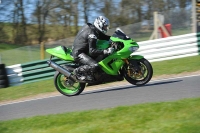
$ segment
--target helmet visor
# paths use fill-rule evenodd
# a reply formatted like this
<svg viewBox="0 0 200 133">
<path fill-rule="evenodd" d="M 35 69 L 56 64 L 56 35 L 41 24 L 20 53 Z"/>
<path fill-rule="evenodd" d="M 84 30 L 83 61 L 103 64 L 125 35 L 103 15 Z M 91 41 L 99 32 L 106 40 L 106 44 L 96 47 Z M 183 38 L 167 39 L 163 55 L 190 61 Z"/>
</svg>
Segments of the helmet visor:
<svg viewBox="0 0 200 133">
<path fill-rule="evenodd" d="M 103 29 L 106 33 L 109 29 L 110 28 L 109 25 L 105 25 L 104 24 Z"/>
</svg>

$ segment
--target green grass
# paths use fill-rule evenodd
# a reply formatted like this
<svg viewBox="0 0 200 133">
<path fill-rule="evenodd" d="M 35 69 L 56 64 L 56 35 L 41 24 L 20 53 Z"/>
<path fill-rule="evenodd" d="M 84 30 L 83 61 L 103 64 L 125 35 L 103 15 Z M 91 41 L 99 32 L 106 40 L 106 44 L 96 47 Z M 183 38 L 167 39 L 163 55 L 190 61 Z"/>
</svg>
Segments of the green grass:
<svg viewBox="0 0 200 133">
<path fill-rule="evenodd" d="M 1 133 L 64 133 L 199 133 L 200 129 L 200 98 L 194 98 L 190 99 L 186 99 L 173 102 L 152 103 L 135 105 L 133 106 L 124 106 L 113 108 L 101 110 L 94 110 L 78 112 L 66 113 L 53 115 L 41 116 L 5 121 L 0 121 L 0 129 Z"/>
<path fill-rule="evenodd" d="M 184 72 L 192 72 L 200 70 L 200 56 L 191 56 L 193 57 L 188 57 L 177 59 L 170 60 L 157 62 L 152 63 L 152 64 L 154 71 L 154 75 L 172 74 L 178 74 Z"/>
<path fill-rule="evenodd" d="M 24 85 L 9 87 L 4 89 L 0 89 L 0 101 L 11 100 L 18 99 L 24 97 L 32 96 L 45 93 L 52 92 L 56 91 L 54 87 L 53 80 L 54 79 L 49 79 L 51 80 L 46 80 L 38 82 L 23 84 Z"/>
<path fill-rule="evenodd" d="M 7 50 L 14 49 L 19 47 L 23 47 L 21 45 L 11 44 L 0 43 L 0 52 L 6 51 Z"/>
<path fill-rule="evenodd" d="M 10 87 L 4 89 L 0 89 L 0 101 L 12 100 L 24 97 L 33 96 L 39 94 L 47 93 L 48 92 L 52 92 L 56 91 L 56 90 L 53 83 L 53 79 L 49 79 L 51 80 L 46 80 L 33 83 L 24 84 L 20 86 L 16 86 Z M 200 69 L 200 56 L 192 56 L 194 57 L 190 57 L 184 58 L 171 60 L 165 61 L 156 62 L 152 63 L 153 68 L 154 72 L 154 76 L 157 76 L 165 74 L 167 75 L 172 74 L 177 74 L 185 72 L 190 72 L 199 71 Z"/>
<path fill-rule="evenodd" d="M 153 32 L 153 29 L 152 31 L 138 32 L 138 35 L 137 33 L 129 35 L 134 40 L 138 42 L 143 41 L 148 41 L 150 38 Z M 186 28 L 182 29 L 172 29 L 172 36 L 175 36 L 187 34 L 191 33 L 191 32 L 190 28 Z"/>
<path fill-rule="evenodd" d="M 1 61 L 8 66 L 17 64 L 21 64 L 34 61 L 42 59 L 41 58 L 41 56 L 40 47 L 20 47 L 22 48 L 14 49 L 2 52 L 1 54 L 2 58 Z M 44 52 L 45 57 L 43 58 L 48 58 L 51 56 L 46 52 Z M 13 57 L 17 57 L 18 58 L 13 58 Z M 21 54 L 22 53 L 24 54 Z"/>
<path fill-rule="evenodd" d="M 182 35 L 191 33 L 191 29 L 192 28 L 188 27 L 183 28 L 183 27 L 179 29 L 172 29 L 172 36 Z"/>
</svg>

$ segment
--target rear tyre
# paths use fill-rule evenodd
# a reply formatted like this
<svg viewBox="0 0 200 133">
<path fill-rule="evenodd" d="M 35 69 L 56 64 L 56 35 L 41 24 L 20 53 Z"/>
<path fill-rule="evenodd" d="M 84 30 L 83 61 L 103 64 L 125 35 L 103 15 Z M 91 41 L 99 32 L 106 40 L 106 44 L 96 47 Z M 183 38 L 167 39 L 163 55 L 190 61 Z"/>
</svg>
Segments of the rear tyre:
<svg viewBox="0 0 200 133">
<path fill-rule="evenodd" d="M 5 68 L 5 64 L 0 64 L 0 69 L 4 69 Z"/>
<path fill-rule="evenodd" d="M 66 96 L 72 96 L 79 95 L 84 89 L 86 84 L 84 83 L 80 83 L 78 82 L 72 83 L 72 81 L 67 77 L 57 71 L 54 76 L 54 84 L 57 90 L 62 94 Z"/>
<path fill-rule="evenodd" d="M 8 84 L 7 83 L 7 81 L 5 80 L 0 80 L 0 85 Z"/>
<path fill-rule="evenodd" d="M 0 90 L 2 88 L 6 88 L 8 86 L 6 85 L 0 85 Z"/>
<path fill-rule="evenodd" d="M 7 78 L 6 75 L 0 75 L 0 80 L 5 80 Z"/>
<path fill-rule="evenodd" d="M 5 66 L 5 64 L 0 64 L 0 88 L 5 88 L 9 86 L 9 84 L 6 71 Z"/>
<path fill-rule="evenodd" d="M 139 86 L 144 85 L 150 81 L 153 75 L 153 70 L 152 66 L 149 61 L 144 58 L 143 58 L 139 60 L 129 60 L 129 65 L 126 64 L 122 69 L 124 77 L 128 82 L 134 85 L 135 85 Z M 140 69 L 136 70 L 135 62 L 137 64 L 137 68 L 138 68 Z"/>
<path fill-rule="evenodd" d="M 6 73 L 5 69 L 0 69 L 0 75 L 5 75 Z"/>
</svg>

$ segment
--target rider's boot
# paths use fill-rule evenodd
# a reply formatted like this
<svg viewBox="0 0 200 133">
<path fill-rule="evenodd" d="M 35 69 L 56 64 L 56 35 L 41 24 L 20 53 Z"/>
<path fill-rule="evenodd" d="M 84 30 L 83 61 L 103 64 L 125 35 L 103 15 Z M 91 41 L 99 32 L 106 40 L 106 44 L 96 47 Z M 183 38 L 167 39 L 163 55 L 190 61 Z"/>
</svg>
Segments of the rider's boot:
<svg viewBox="0 0 200 133">
<path fill-rule="evenodd" d="M 82 65 L 84 66 L 81 66 L 77 68 L 74 70 L 74 74 L 76 75 L 79 80 L 91 80 L 89 81 L 93 80 L 93 76 L 92 75 L 95 71 L 95 67 L 87 65 Z"/>
<path fill-rule="evenodd" d="M 74 74 L 77 78 L 77 79 L 81 80 L 85 80 L 86 78 L 86 77 L 83 73 L 83 71 L 81 67 L 74 69 L 73 74 L 74 72 Z"/>
</svg>

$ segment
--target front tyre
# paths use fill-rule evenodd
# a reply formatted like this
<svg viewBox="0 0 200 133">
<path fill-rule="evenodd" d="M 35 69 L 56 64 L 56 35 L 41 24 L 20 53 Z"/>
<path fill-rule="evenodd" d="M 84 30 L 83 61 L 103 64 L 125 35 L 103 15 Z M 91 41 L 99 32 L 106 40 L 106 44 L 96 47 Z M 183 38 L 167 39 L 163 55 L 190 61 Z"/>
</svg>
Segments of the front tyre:
<svg viewBox="0 0 200 133">
<path fill-rule="evenodd" d="M 85 83 L 74 82 L 72 81 L 67 77 L 57 71 L 54 76 L 54 84 L 57 90 L 62 94 L 66 96 L 73 96 L 78 95 L 83 91 L 85 87 Z"/>
<path fill-rule="evenodd" d="M 153 75 L 153 70 L 152 66 L 149 61 L 144 58 L 137 60 L 129 60 L 129 64 L 125 64 L 123 68 L 122 69 L 124 77 L 128 82 L 134 85 L 135 85 L 139 86 L 144 85 L 150 81 Z"/>
</svg>

